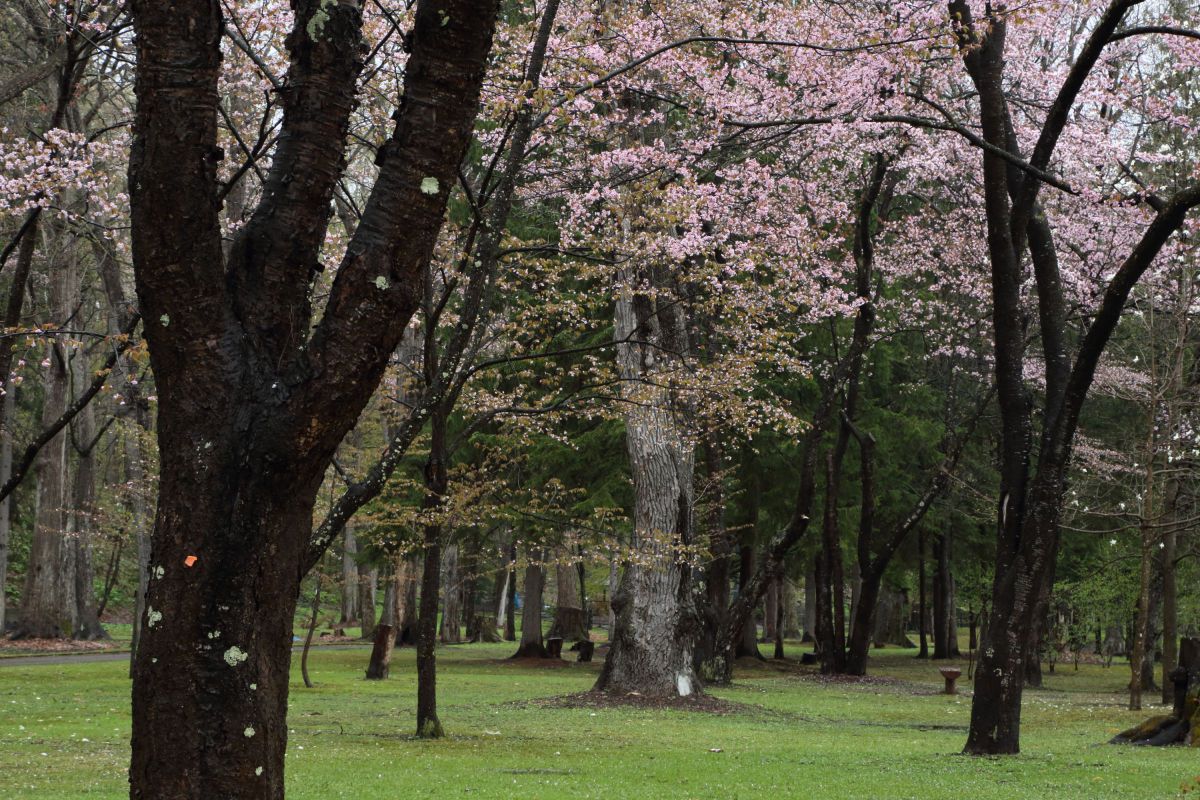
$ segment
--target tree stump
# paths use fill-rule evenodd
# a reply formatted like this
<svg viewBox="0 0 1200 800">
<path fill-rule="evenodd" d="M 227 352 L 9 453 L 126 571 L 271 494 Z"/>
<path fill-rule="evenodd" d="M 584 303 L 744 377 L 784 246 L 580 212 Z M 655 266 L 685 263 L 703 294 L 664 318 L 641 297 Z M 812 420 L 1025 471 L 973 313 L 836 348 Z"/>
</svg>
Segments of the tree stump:
<svg viewBox="0 0 1200 800">
<path fill-rule="evenodd" d="M 564 640 L 560 637 L 552 637 L 546 638 L 546 653 L 548 658 L 561 658 L 562 649 Z"/>
<path fill-rule="evenodd" d="M 594 654 L 595 644 L 590 641 L 580 641 L 573 648 L 578 650 L 578 662 L 591 662 Z"/>
<path fill-rule="evenodd" d="M 1162 746 L 1179 743 L 1200 748 L 1200 736 L 1196 733 L 1200 725 L 1200 638 L 1181 638 L 1179 650 L 1179 665 L 1170 674 L 1174 687 L 1174 707 L 1171 715 L 1154 716 L 1136 726 L 1118 734 L 1109 741 L 1114 744 L 1128 744 L 1150 746 Z"/>
<path fill-rule="evenodd" d="M 388 678 L 394 641 L 392 625 L 380 624 L 376 626 L 372 651 L 365 677 L 369 680 L 382 680 Z"/>
</svg>

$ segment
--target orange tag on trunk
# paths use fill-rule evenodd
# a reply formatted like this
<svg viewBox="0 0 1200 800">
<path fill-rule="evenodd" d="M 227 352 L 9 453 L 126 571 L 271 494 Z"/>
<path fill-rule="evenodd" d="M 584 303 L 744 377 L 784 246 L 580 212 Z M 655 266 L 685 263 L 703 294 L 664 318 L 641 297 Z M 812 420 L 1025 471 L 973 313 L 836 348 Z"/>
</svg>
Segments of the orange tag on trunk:
<svg viewBox="0 0 1200 800">
<path fill-rule="evenodd" d="M 194 555 L 188 555 L 184 560 L 185 566 L 190 568 L 198 561 L 198 557 Z"/>
</svg>

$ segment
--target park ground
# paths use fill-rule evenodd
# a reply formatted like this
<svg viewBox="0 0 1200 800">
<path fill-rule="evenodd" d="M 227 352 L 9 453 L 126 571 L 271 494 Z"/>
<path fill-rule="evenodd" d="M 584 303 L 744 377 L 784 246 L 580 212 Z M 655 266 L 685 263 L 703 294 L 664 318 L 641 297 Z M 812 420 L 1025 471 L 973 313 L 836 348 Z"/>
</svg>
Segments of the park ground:
<svg viewBox="0 0 1200 800">
<path fill-rule="evenodd" d="M 369 683 L 362 678 L 368 653 L 364 647 L 326 647 L 312 651 L 309 666 L 316 688 L 304 689 L 295 656 L 290 703 L 287 778 L 289 800 L 340 798 L 605 798 L 777 798 L 959 800 L 1037 798 L 1146 800 L 1177 797 L 1200 776 L 1199 751 L 1188 748 L 1132 748 L 1104 744 L 1115 733 L 1160 710 L 1126 711 L 1127 667 L 1060 664 L 1043 689 L 1026 692 L 1021 755 L 997 760 L 961 756 L 970 711 L 970 695 L 946 696 L 935 666 L 900 648 L 876 652 L 868 680 L 827 680 L 793 660 L 740 663 L 732 686 L 711 690 L 724 702 L 715 712 L 600 706 L 560 698 L 590 689 L 600 664 L 514 662 L 506 659 L 513 645 L 448 645 L 439 650 L 439 710 L 449 738 L 433 742 L 415 739 L 415 668 L 412 648 L 397 649 L 389 681 Z M 63 658 L 64 663 L 25 664 L 9 658 L 0 666 L 0 799 L 126 798 L 130 690 L 125 660 L 91 661 Z"/>
</svg>

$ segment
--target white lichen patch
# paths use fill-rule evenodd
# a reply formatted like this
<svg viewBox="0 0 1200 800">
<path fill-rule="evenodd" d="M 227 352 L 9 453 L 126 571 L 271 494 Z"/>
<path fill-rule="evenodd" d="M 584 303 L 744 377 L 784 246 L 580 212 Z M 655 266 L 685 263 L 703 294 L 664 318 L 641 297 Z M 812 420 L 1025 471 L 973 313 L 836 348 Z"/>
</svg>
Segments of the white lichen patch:
<svg viewBox="0 0 1200 800">
<path fill-rule="evenodd" d="M 254 728 L 248 725 L 244 730 L 244 735 L 246 738 L 250 738 L 254 736 L 256 732 Z"/>
<path fill-rule="evenodd" d="M 159 320 L 162 326 L 165 327 L 169 326 L 170 322 L 169 314 L 164 314 L 160 316 Z"/>
<path fill-rule="evenodd" d="M 156 624 L 162 620 L 163 616 L 161 612 L 155 610 L 151 607 L 147 607 L 147 626 L 152 629 Z"/>
<path fill-rule="evenodd" d="M 309 20 L 306 26 L 306 31 L 311 39 L 315 41 L 319 40 L 323 34 L 324 28 L 330 17 L 328 8 L 336 4 L 336 0 L 321 0 L 320 5 Z"/>
<path fill-rule="evenodd" d="M 432 176 L 423 178 L 420 185 L 421 192 L 428 195 L 436 195 L 439 190 L 439 182 L 437 178 Z"/>
<path fill-rule="evenodd" d="M 227 664 L 234 667 L 247 660 L 248 654 L 235 645 L 227 650 L 225 652 L 223 657 Z"/>
<path fill-rule="evenodd" d="M 256 691 L 257 689 L 257 684 L 255 683 L 251 683 L 249 687 L 251 691 Z"/>
<path fill-rule="evenodd" d="M 390 284 L 388 280 L 385 276 L 381 275 L 375 278 L 374 284 L 377 288 L 381 290 L 386 290 L 389 288 Z"/>
<path fill-rule="evenodd" d="M 689 676 L 683 673 L 677 673 L 677 689 L 680 697 L 687 697 L 691 695 L 692 691 L 692 684 Z"/>
<path fill-rule="evenodd" d="M 221 632 L 218 630 L 207 633 L 207 637 L 210 639 L 215 639 L 220 638 Z"/>
<path fill-rule="evenodd" d="M 256 767 L 255 772 L 256 776 L 261 776 L 263 772 L 263 766 L 260 766 Z"/>
<path fill-rule="evenodd" d="M 154 568 L 154 577 L 161 579 L 165 574 L 165 570 L 163 566 L 159 565 Z"/>
</svg>

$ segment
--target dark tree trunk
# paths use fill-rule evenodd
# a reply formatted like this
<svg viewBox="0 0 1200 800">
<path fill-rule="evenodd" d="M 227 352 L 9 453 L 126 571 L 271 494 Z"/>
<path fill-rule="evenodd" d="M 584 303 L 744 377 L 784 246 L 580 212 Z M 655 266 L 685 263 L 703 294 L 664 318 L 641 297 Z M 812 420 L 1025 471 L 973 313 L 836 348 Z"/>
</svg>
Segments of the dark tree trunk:
<svg viewBox="0 0 1200 800">
<path fill-rule="evenodd" d="M 777 631 L 777 619 L 779 615 L 779 598 L 780 576 L 776 576 L 769 586 L 764 599 L 763 616 L 764 621 L 763 632 L 763 641 L 769 643 L 776 641 Z"/>
<path fill-rule="evenodd" d="M 725 524 L 725 483 L 721 460 L 721 447 L 713 433 L 704 438 L 703 452 L 704 460 L 704 478 L 707 482 L 706 493 L 708 503 L 704 512 L 704 525 L 707 529 L 709 558 L 708 567 L 704 574 L 704 603 L 701 612 L 701 634 L 696 643 L 696 673 L 704 680 L 714 680 L 727 672 L 726 664 L 713 663 L 717 656 L 716 642 L 730 605 L 730 566 L 732 555 L 732 541 Z"/>
<path fill-rule="evenodd" d="M 866 675 L 869 648 L 872 642 L 875 625 L 875 617 L 878 611 L 882 579 L 882 574 L 877 574 L 873 569 L 860 574 L 860 592 L 849 640 L 845 671 L 852 675 Z"/>
<path fill-rule="evenodd" d="M 438 406 L 431 415 L 430 449 L 425 468 L 425 489 L 424 508 L 431 516 L 424 528 L 424 562 L 416 640 L 418 685 L 417 696 L 417 736 L 424 738 L 441 738 L 444 732 L 437 713 L 436 666 L 437 626 L 441 595 L 440 587 L 442 543 L 442 530 L 439 515 L 448 487 L 446 444 L 447 415 L 444 408 Z M 436 369 L 434 365 L 426 363 L 427 370 Z"/>
<path fill-rule="evenodd" d="M 810 563 L 805 573 L 804 598 L 804 621 L 803 642 L 813 642 L 816 622 L 816 599 L 817 587 L 815 561 Z"/>
<path fill-rule="evenodd" d="M 161 469 L 145 626 L 134 665 L 131 799 L 283 798 L 287 695 L 293 616 L 300 579 L 321 554 L 310 551 L 314 498 L 338 445 L 367 404 L 411 316 L 462 157 L 469 142 L 497 11 L 496 2 L 420 1 L 408 36 L 411 43 L 395 130 L 380 150 L 378 177 L 318 319 L 314 324 L 311 285 L 319 264 L 357 83 L 363 42 L 358 5 L 297 0 L 279 134 L 259 206 L 231 244 L 226 262 L 220 235 L 217 130 L 222 29 L 220 4 L 207 0 L 133 0 L 131 11 L 136 33 L 136 113 L 130 162 L 131 236 L 138 293 L 158 394 Z M 308 35 L 320 15 L 321 37 Z"/>
<path fill-rule="evenodd" d="M 1051 228 L 1037 199 L 1042 182 L 1000 156 L 1004 151 L 1021 158 L 1009 109 L 1004 73 L 1006 20 L 992 5 L 984 9 L 985 20 L 977 26 L 970 3 L 952 0 L 949 7 L 964 64 L 978 94 L 981 132 L 990 149 L 983 152 L 983 196 L 987 221 L 987 244 L 992 275 L 994 360 L 1001 421 L 1001 482 L 997 512 L 997 556 L 990 617 L 981 645 L 966 753 L 1009 754 L 1018 753 L 1022 679 L 1030 643 L 1028 633 L 1044 615 L 1058 547 L 1059 521 L 1071 453 L 1080 413 L 1100 360 L 1119 321 L 1131 291 L 1194 206 L 1200 205 L 1200 183 L 1193 183 L 1171 197 L 1154 201 L 1155 216 L 1110 278 L 1072 358 L 1068 351 L 1069 314 Z M 1077 96 L 1134 3 L 1113 2 L 1097 18 L 1049 109 L 1028 164 L 1038 171 L 1048 168 Z M 1045 371 L 1036 472 L 1031 474 L 1034 404 L 1024 376 L 1026 331 L 1022 294 L 1022 260 L 1027 244 L 1037 287 L 1037 308 Z"/>
<path fill-rule="evenodd" d="M 390 662 L 396 637 L 394 628 L 390 624 L 381 622 L 376 629 L 371 656 L 365 675 L 366 680 L 386 680 L 390 674 Z"/>
<path fill-rule="evenodd" d="M 784 578 L 780 575 L 777 579 L 776 598 L 774 620 L 774 646 L 773 659 L 784 659 L 784 605 L 783 601 L 784 589 Z"/>
<path fill-rule="evenodd" d="M 321 603 L 322 576 L 319 571 L 316 576 L 312 606 L 301 656 L 301 673 L 305 687 L 310 689 L 314 687 L 308 671 L 308 658 L 312 641 L 318 622 Z"/>
<path fill-rule="evenodd" d="M 1173 701 L 1173 688 L 1170 676 L 1172 670 L 1176 667 L 1178 626 L 1176 571 L 1177 532 L 1170 528 L 1164 536 L 1161 567 L 1162 571 L 1163 598 L 1162 607 L 1162 688 L 1164 704 Z M 1167 521 L 1168 526 L 1174 523 L 1175 503 L 1168 502 L 1169 515 Z M 1168 496 L 1169 502 L 1177 495 L 1178 487 L 1173 491 L 1168 487 Z"/>
<path fill-rule="evenodd" d="M 918 544 L 918 617 L 919 651 L 917 657 L 923 659 L 929 658 L 927 631 L 926 567 L 925 554 L 925 534 L 923 529 L 919 533 Z"/>
<path fill-rule="evenodd" d="M 508 572 L 506 593 L 507 601 L 505 608 L 504 625 L 504 641 L 517 641 L 515 625 L 517 586 L 515 563 L 517 554 L 515 544 L 509 544 L 508 555 L 510 565 Z"/>
<path fill-rule="evenodd" d="M 937 537 L 934 542 L 934 558 L 938 564 L 934 579 L 933 616 L 934 659 L 956 658 L 960 656 L 958 645 L 957 623 L 954 606 L 954 583 L 951 567 L 951 534 L 947 531 Z"/>
<path fill-rule="evenodd" d="M 754 613 L 750 613 L 739 634 L 734 654 L 736 658 L 751 657 L 759 659 L 764 658 L 758 648 L 757 626 Z M 746 591 L 755 572 L 755 552 L 752 535 L 747 541 L 748 534 L 743 534 L 743 541 L 739 549 L 739 570 L 738 585 L 739 593 Z"/>
</svg>

